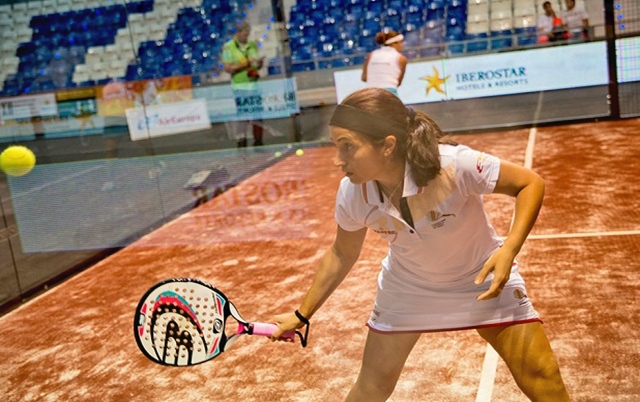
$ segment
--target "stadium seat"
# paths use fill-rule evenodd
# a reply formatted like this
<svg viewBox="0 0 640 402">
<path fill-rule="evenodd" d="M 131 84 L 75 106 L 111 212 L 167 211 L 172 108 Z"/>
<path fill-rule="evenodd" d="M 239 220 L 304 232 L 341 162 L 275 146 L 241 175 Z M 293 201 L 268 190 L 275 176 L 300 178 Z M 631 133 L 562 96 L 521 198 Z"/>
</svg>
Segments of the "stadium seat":
<svg viewBox="0 0 640 402">
<path fill-rule="evenodd" d="M 405 24 L 411 24 L 415 26 L 421 26 L 424 22 L 426 18 L 423 8 L 415 6 L 409 6 L 405 12 L 404 16 L 404 20 Z"/>
<path fill-rule="evenodd" d="M 380 13 L 367 12 L 365 15 L 363 25 L 363 29 L 376 32 L 380 31 L 382 22 Z"/>
<path fill-rule="evenodd" d="M 514 22 L 514 32 L 516 36 L 517 40 L 517 46 L 523 46 L 532 45 L 537 43 L 537 33 L 536 20 L 534 16 L 528 15 L 526 16 L 515 17 Z"/>
<path fill-rule="evenodd" d="M 381 15 L 385 6 L 384 1 L 380 0 L 369 0 L 365 6 L 365 9 L 369 12 L 376 13 L 374 14 Z"/>
<path fill-rule="evenodd" d="M 382 22 L 382 26 L 383 30 L 385 29 L 397 31 L 401 31 L 403 23 L 402 17 L 401 10 L 394 9 L 389 7 L 385 13 Z"/>
<path fill-rule="evenodd" d="M 426 22 L 431 21 L 444 20 L 445 16 L 445 10 L 444 3 L 430 2 L 427 7 Z"/>
<path fill-rule="evenodd" d="M 467 32 L 466 37 L 467 41 L 467 52 L 480 52 L 487 51 L 489 45 L 487 39 L 489 35 L 489 25 L 487 21 L 474 22 L 467 24 Z"/>
<path fill-rule="evenodd" d="M 512 19 L 508 19 L 500 20 L 492 20 L 490 27 L 491 33 L 490 37 L 495 38 L 490 41 L 492 50 L 497 50 L 511 47 L 513 43 L 512 37 L 513 33 L 512 30 L 513 26 L 512 23 Z"/>
</svg>

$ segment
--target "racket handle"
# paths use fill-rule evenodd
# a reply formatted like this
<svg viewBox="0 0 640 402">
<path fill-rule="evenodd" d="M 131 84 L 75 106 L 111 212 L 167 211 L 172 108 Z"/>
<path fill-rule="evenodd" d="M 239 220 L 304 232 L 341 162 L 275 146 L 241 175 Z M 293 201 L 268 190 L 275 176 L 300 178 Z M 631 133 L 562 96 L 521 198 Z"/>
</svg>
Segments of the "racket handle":
<svg viewBox="0 0 640 402">
<path fill-rule="evenodd" d="M 270 323 L 261 323 L 255 322 L 251 324 L 252 326 L 252 330 L 251 335 L 260 335 L 270 337 L 278 328 L 276 324 Z M 294 340 L 295 336 L 295 331 L 290 331 L 282 334 L 281 338 L 283 339 Z"/>
</svg>

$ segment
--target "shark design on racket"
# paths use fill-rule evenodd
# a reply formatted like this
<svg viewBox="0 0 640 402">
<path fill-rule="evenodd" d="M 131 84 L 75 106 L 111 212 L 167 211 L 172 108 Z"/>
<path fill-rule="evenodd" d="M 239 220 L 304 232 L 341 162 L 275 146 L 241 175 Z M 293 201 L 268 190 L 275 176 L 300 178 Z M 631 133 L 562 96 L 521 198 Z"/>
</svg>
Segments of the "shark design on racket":
<svg viewBox="0 0 640 402">
<path fill-rule="evenodd" d="M 171 278 L 160 282 L 151 287 L 141 299 L 136 309 L 134 320 L 134 335 L 138 346 L 145 356 L 156 363 L 172 366 L 191 366 L 209 361 L 228 349 L 243 335 L 258 335 L 270 337 L 277 329 L 276 324 L 269 323 L 249 322 L 243 319 L 236 308 L 220 290 L 201 280 L 189 278 Z M 281 339 L 294 340 L 297 333 L 300 337 L 302 346 L 306 346 L 308 327 L 304 338 L 299 331 L 285 332 Z M 237 322 L 237 329 L 233 330 L 233 321 L 227 322 L 230 316 Z"/>
</svg>

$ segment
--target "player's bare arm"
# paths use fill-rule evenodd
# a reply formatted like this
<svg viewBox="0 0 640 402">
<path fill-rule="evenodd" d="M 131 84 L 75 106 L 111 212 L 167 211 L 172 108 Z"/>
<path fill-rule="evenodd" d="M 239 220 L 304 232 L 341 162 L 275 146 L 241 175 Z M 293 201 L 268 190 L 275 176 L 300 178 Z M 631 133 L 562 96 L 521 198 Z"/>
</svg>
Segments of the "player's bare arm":
<svg viewBox="0 0 640 402">
<path fill-rule="evenodd" d="M 345 278 L 359 257 L 362 246 L 367 232 L 366 228 L 351 232 L 344 230 L 338 226 L 336 237 L 332 245 L 323 255 L 311 286 L 298 309 L 299 313 L 308 319 L 316 312 Z M 285 314 L 274 317 L 273 322 L 278 323 L 279 330 L 273 334 L 272 339 L 277 340 L 282 333 L 304 326 L 295 314 Z"/>
<path fill-rule="evenodd" d="M 399 63 L 401 72 L 399 77 L 398 78 L 398 87 L 402 84 L 408 62 L 407 58 L 403 55 L 401 55 L 399 59 Z"/>
<path fill-rule="evenodd" d="M 367 68 L 371 57 L 371 53 L 370 52 L 367 56 L 367 57 L 363 66 L 363 68 L 361 78 L 362 81 L 365 82 L 367 81 Z"/>
<path fill-rule="evenodd" d="M 509 195 L 516 198 L 515 213 L 512 226 L 503 246 L 492 255 L 478 274 L 475 281 L 477 284 L 482 283 L 490 272 L 494 272 L 494 280 L 489 290 L 479 296 L 478 300 L 489 299 L 498 296 L 508 279 L 513 261 L 523 245 L 535 222 L 541 207 L 544 195 L 544 181 L 538 174 L 529 169 L 507 161 L 501 161 L 500 174 L 493 193 Z"/>
</svg>

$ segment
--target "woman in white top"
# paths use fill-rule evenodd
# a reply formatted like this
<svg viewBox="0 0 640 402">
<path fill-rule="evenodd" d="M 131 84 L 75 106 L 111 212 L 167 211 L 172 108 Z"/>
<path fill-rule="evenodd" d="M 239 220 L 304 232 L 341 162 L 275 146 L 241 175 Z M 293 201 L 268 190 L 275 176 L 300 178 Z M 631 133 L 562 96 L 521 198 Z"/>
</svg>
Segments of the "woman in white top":
<svg viewBox="0 0 640 402">
<path fill-rule="evenodd" d="M 362 74 L 362 81 L 366 82 L 367 87 L 383 88 L 388 90 L 397 95 L 397 88 L 401 85 L 405 72 L 407 63 L 407 59 L 402 53 L 404 36 L 395 31 L 379 32 L 375 38 L 375 42 L 381 46 L 380 48 L 371 52 L 368 56 L 364 64 Z"/>
<path fill-rule="evenodd" d="M 330 123 L 331 139 L 338 149 L 334 163 L 346 174 L 337 192 L 335 218 L 338 224 L 335 241 L 322 257 L 312 284 L 296 312 L 273 317 L 279 328 L 271 339 L 278 340 L 283 332 L 303 327 L 345 278 L 358 258 L 369 228 L 388 240 L 389 250 L 382 263 L 374 308 L 368 321 L 369 330 L 360 373 L 346 401 L 384 401 L 391 395 L 409 354 L 423 332 L 475 329 L 504 359 L 521 391 L 532 400 L 563 401 L 569 400 L 556 360 L 537 313 L 529 299 L 515 259 L 536 220 L 543 198 L 544 184 L 540 176 L 528 169 L 444 139 L 439 127 L 426 115 L 407 107 L 388 90 L 368 88 L 354 92 L 337 106 Z M 496 234 L 483 207 L 482 196 L 489 193 L 500 193 L 515 197 L 515 214 L 510 232 L 504 241 Z"/>
</svg>

